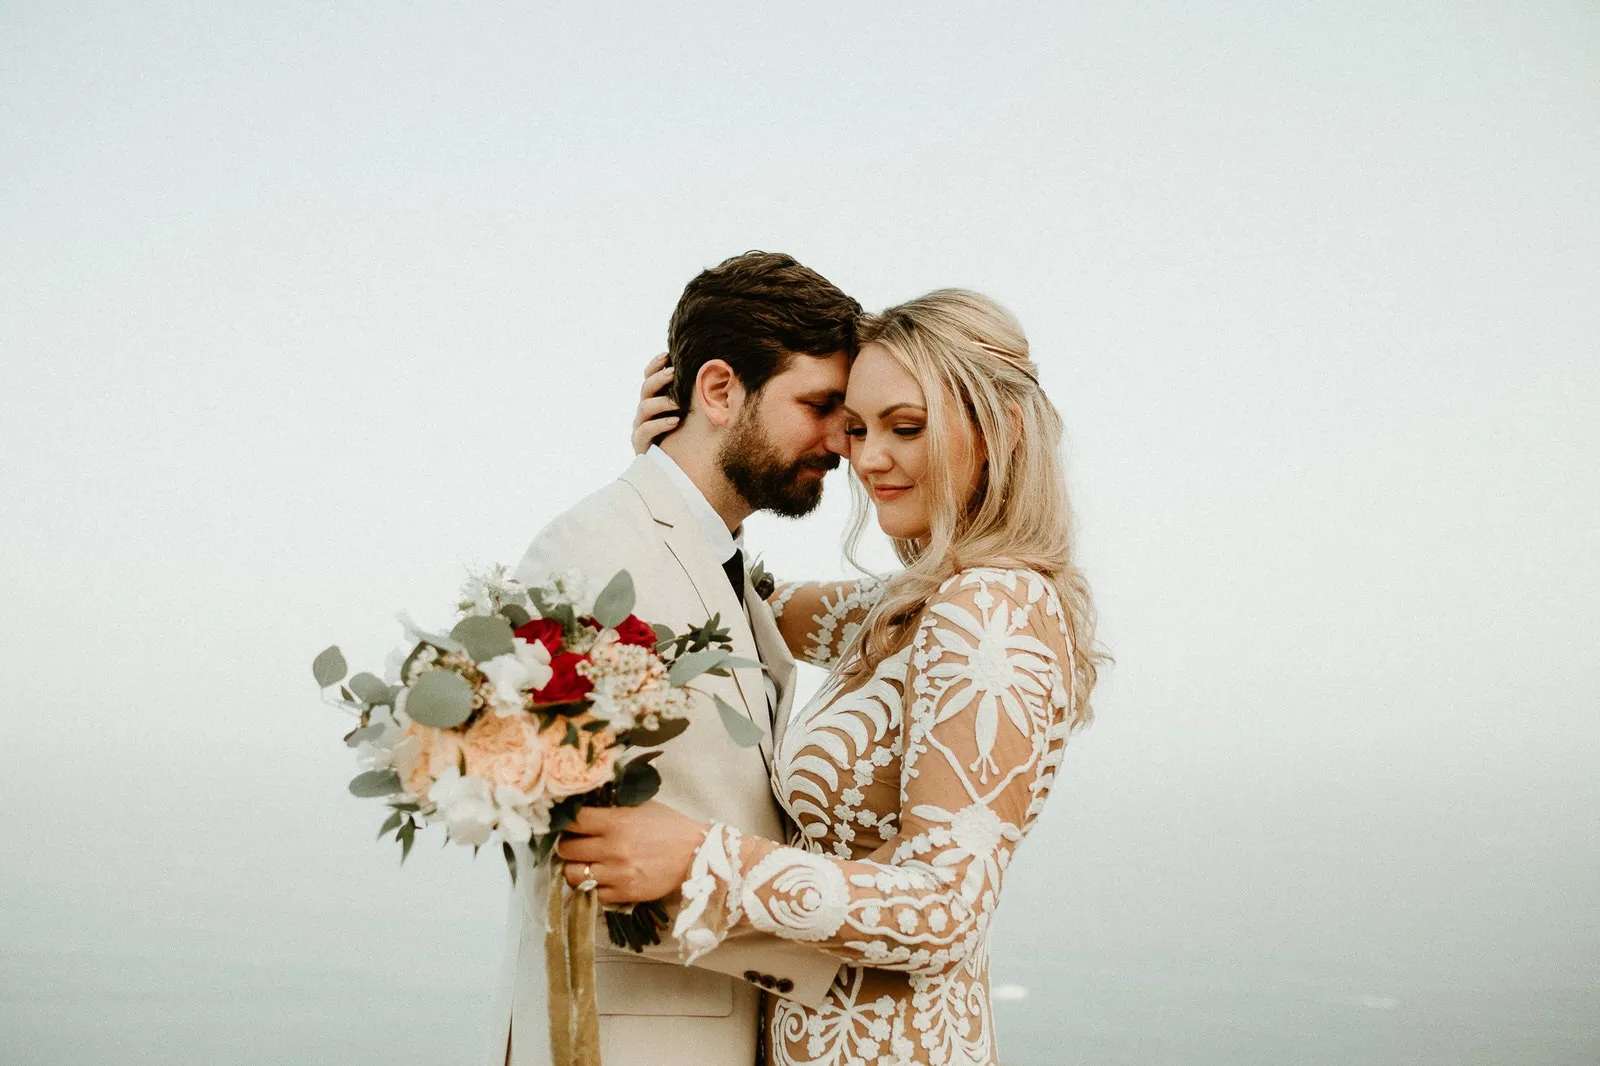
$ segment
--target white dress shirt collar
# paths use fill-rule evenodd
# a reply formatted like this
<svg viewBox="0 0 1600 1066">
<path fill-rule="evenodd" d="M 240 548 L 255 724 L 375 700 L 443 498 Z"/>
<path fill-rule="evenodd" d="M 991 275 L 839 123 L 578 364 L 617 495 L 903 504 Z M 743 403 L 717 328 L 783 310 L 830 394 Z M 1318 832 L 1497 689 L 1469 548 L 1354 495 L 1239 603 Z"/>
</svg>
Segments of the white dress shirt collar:
<svg viewBox="0 0 1600 1066">
<path fill-rule="evenodd" d="M 742 526 L 735 533 L 730 533 L 724 521 L 711 505 L 699 488 L 673 459 L 658 446 L 652 445 L 645 454 L 664 471 L 684 501 L 691 515 L 697 523 L 714 558 L 720 562 L 728 560 L 736 550 L 742 550 Z"/>
</svg>

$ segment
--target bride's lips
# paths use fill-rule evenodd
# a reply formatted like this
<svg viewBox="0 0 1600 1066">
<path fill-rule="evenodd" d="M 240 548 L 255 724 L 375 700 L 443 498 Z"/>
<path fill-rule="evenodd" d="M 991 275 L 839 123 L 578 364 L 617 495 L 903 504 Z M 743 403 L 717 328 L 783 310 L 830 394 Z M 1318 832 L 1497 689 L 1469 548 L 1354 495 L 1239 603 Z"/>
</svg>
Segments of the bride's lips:
<svg viewBox="0 0 1600 1066">
<path fill-rule="evenodd" d="M 897 498 L 910 491 L 911 485 L 875 485 L 872 489 L 873 497 L 881 502 L 886 502 Z"/>
</svg>

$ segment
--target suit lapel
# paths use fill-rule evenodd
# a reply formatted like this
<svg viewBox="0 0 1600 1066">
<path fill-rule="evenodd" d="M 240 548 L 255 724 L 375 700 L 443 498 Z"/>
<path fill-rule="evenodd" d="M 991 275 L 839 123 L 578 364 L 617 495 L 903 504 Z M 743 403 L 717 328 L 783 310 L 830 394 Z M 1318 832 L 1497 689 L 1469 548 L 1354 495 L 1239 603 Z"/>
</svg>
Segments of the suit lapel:
<svg viewBox="0 0 1600 1066">
<path fill-rule="evenodd" d="M 792 700 L 795 663 L 778 629 L 769 604 L 759 598 L 747 580 L 746 601 L 750 606 L 749 617 L 756 646 L 773 679 L 776 690 L 773 727 L 774 749 L 780 744 Z"/>
<path fill-rule="evenodd" d="M 760 662 L 760 654 L 750 626 L 719 561 L 715 559 L 675 488 L 653 460 L 641 455 L 622 476 L 640 495 L 660 529 L 665 544 L 688 577 L 708 617 L 718 614 L 721 624 L 730 634 L 734 655 Z M 739 707 L 762 734 L 761 747 L 763 759 L 770 765 L 773 734 L 761 671 L 757 666 L 732 670 Z M 682 619 L 659 619 L 667 625 L 682 625 Z M 753 597 L 747 583 L 747 596 Z"/>
</svg>

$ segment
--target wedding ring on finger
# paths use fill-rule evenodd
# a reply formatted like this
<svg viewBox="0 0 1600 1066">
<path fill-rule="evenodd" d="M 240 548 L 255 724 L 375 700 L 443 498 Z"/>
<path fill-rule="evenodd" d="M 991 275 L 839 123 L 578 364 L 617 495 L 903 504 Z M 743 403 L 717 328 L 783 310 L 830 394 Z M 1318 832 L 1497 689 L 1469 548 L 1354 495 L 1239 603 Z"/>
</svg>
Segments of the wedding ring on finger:
<svg viewBox="0 0 1600 1066">
<path fill-rule="evenodd" d="M 575 886 L 578 891 L 583 892 L 589 892 L 593 891 L 598 887 L 598 883 L 593 875 L 592 866 L 586 863 L 583 868 L 583 880 Z"/>
</svg>

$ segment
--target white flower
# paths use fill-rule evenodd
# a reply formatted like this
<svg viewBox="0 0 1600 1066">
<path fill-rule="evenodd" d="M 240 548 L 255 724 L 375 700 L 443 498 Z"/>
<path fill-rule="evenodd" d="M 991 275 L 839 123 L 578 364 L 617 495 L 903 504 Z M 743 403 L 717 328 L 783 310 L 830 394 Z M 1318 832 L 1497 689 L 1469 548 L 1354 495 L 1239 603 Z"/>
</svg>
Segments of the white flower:
<svg viewBox="0 0 1600 1066">
<path fill-rule="evenodd" d="M 546 799 L 536 802 L 529 795 L 509 786 L 499 786 L 493 791 L 498 826 L 502 839 L 511 842 L 526 842 L 536 835 L 542 835 L 548 832 L 550 827 L 550 804 Z"/>
<path fill-rule="evenodd" d="M 462 776 L 457 768 L 449 767 L 441 773 L 429 790 L 429 797 L 436 807 L 436 817 L 445 822 L 451 839 L 456 843 L 469 846 L 477 846 L 486 843 L 495 826 L 497 810 L 487 781 L 474 776 Z"/>
<path fill-rule="evenodd" d="M 553 675 L 548 651 L 543 644 L 536 641 L 531 643 L 515 637 L 513 651 L 496 657 L 480 664 L 478 668 L 488 679 L 493 690 L 491 706 L 495 714 L 502 717 L 517 713 L 523 708 L 523 691 L 542 688 L 549 683 Z"/>
</svg>

